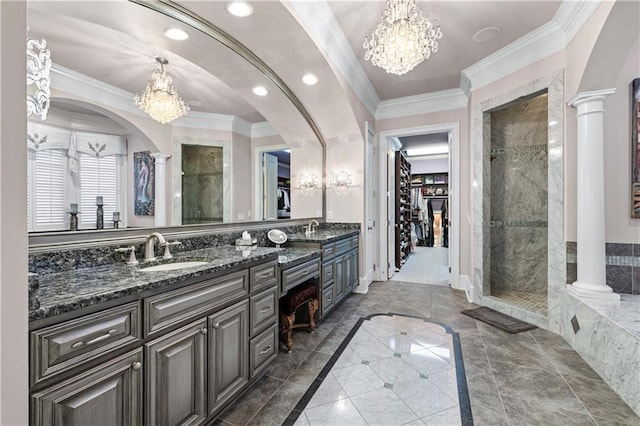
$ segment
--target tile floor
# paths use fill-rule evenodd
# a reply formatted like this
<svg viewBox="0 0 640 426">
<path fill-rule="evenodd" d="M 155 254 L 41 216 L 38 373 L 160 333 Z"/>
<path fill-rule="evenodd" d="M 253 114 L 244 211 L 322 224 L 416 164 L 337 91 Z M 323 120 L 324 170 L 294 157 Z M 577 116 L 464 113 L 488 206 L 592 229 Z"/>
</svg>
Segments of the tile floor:
<svg viewBox="0 0 640 426">
<path fill-rule="evenodd" d="M 449 286 L 448 257 L 448 249 L 440 247 L 415 247 L 405 263 L 400 270 L 394 274 L 390 280 L 413 283 L 439 285 Z"/>
<path fill-rule="evenodd" d="M 292 353 L 281 352 L 263 377 L 238 400 L 224 411 L 216 421 L 216 425 L 282 425 L 361 317 L 388 312 L 421 317 L 446 324 L 459 334 L 474 425 L 640 425 L 640 419 L 580 357 L 561 337 L 541 329 L 510 335 L 461 314 L 461 310 L 477 306 L 467 303 L 464 293 L 452 290 L 448 287 L 390 281 L 373 283 L 366 295 L 353 294 L 334 309 L 312 334 L 299 330 L 294 333 L 294 345 Z M 444 418 L 434 423 L 443 425 L 458 424 L 445 417 L 449 415 L 444 408 L 440 413 Z M 333 425 L 351 425 L 351 418 L 334 419 Z M 421 419 L 409 424 L 425 424 Z M 347 385 L 338 383 L 345 393 Z M 366 404 L 367 398 L 362 396 L 361 404 Z M 371 420 L 370 424 L 381 424 Z"/>
</svg>

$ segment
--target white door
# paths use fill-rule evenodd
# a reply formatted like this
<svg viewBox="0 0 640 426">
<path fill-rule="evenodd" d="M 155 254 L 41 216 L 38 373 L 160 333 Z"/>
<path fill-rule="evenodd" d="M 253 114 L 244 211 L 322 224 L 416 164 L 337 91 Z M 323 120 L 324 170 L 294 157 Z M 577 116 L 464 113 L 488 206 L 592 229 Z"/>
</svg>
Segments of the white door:
<svg viewBox="0 0 640 426">
<path fill-rule="evenodd" d="M 387 271 L 387 278 L 391 278 L 394 274 L 396 270 L 395 263 L 395 241 L 396 229 L 395 206 L 395 150 L 391 147 L 389 141 L 386 142 L 387 158 L 387 209 L 388 225 L 387 264 L 388 266 Z"/>
<path fill-rule="evenodd" d="M 276 156 L 267 153 L 263 153 L 262 166 L 262 174 L 263 178 L 262 191 L 263 215 L 263 219 L 277 219 L 277 202 L 278 196 L 277 192 L 278 166 L 278 160 Z"/>
<path fill-rule="evenodd" d="M 366 232 L 365 236 L 366 240 L 366 262 L 365 266 L 366 274 L 366 286 L 373 282 L 375 266 L 375 236 L 376 216 L 375 189 L 374 184 L 376 180 L 375 153 L 375 131 L 369 123 L 366 123 L 366 144 L 365 146 L 366 168 L 368 175 L 365 180 L 366 190 L 366 208 Z"/>
</svg>

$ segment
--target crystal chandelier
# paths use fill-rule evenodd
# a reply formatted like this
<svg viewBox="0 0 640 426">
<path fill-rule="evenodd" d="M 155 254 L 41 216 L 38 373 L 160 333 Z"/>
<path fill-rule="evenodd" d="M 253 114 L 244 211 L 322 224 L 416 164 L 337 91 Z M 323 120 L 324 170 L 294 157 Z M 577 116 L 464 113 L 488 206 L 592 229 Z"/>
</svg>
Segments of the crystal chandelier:
<svg viewBox="0 0 640 426">
<path fill-rule="evenodd" d="M 434 26 L 417 8 L 415 0 L 387 0 L 385 9 L 382 17 L 371 37 L 365 39 L 364 46 L 366 50 L 365 59 L 393 74 L 402 75 L 406 73 L 438 50 L 438 40 L 443 36 L 439 26 Z"/>
<path fill-rule="evenodd" d="M 152 74 L 144 91 L 139 92 L 135 97 L 135 102 L 138 107 L 152 118 L 160 123 L 165 124 L 185 115 L 189 112 L 190 108 L 180 97 L 177 93 L 173 85 L 173 80 L 171 76 L 164 68 L 168 61 L 162 58 L 155 58 L 159 66 Z"/>
</svg>

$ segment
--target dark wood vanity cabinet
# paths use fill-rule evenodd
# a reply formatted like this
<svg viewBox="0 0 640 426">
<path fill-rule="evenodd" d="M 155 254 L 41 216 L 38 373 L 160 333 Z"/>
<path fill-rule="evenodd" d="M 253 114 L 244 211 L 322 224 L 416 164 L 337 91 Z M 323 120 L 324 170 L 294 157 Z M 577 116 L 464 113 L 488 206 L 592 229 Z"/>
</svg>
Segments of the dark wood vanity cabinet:
<svg viewBox="0 0 640 426">
<path fill-rule="evenodd" d="M 160 291 L 142 299 L 31 331 L 31 425 L 168 425 L 201 424 L 211 420 L 265 370 L 277 355 L 277 298 L 278 280 L 277 261 L 273 260 L 213 278 L 206 276 L 190 285 L 167 291 Z"/>
</svg>

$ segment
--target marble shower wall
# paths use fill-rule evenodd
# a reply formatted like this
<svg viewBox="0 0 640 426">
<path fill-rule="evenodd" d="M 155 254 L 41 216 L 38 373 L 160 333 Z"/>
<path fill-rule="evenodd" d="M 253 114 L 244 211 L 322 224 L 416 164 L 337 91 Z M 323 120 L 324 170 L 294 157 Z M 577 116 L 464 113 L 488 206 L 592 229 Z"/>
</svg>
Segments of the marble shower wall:
<svg viewBox="0 0 640 426">
<path fill-rule="evenodd" d="M 183 145 L 182 162 L 182 216 L 183 224 L 212 223 L 223 221 L 223 208 L 224 204 L 223 189 L 223 148 L 194 145 Z"/>
<path fill-rule="evenodd" d="M 491 291 L 514 291 L 547 294 L 547 200 L 548 196 L 547 111 L 547 94 L 543 93 L 529 99 L 519 100 L 491 112 L 490 173 L 490 269 Z"/>
</svg>

